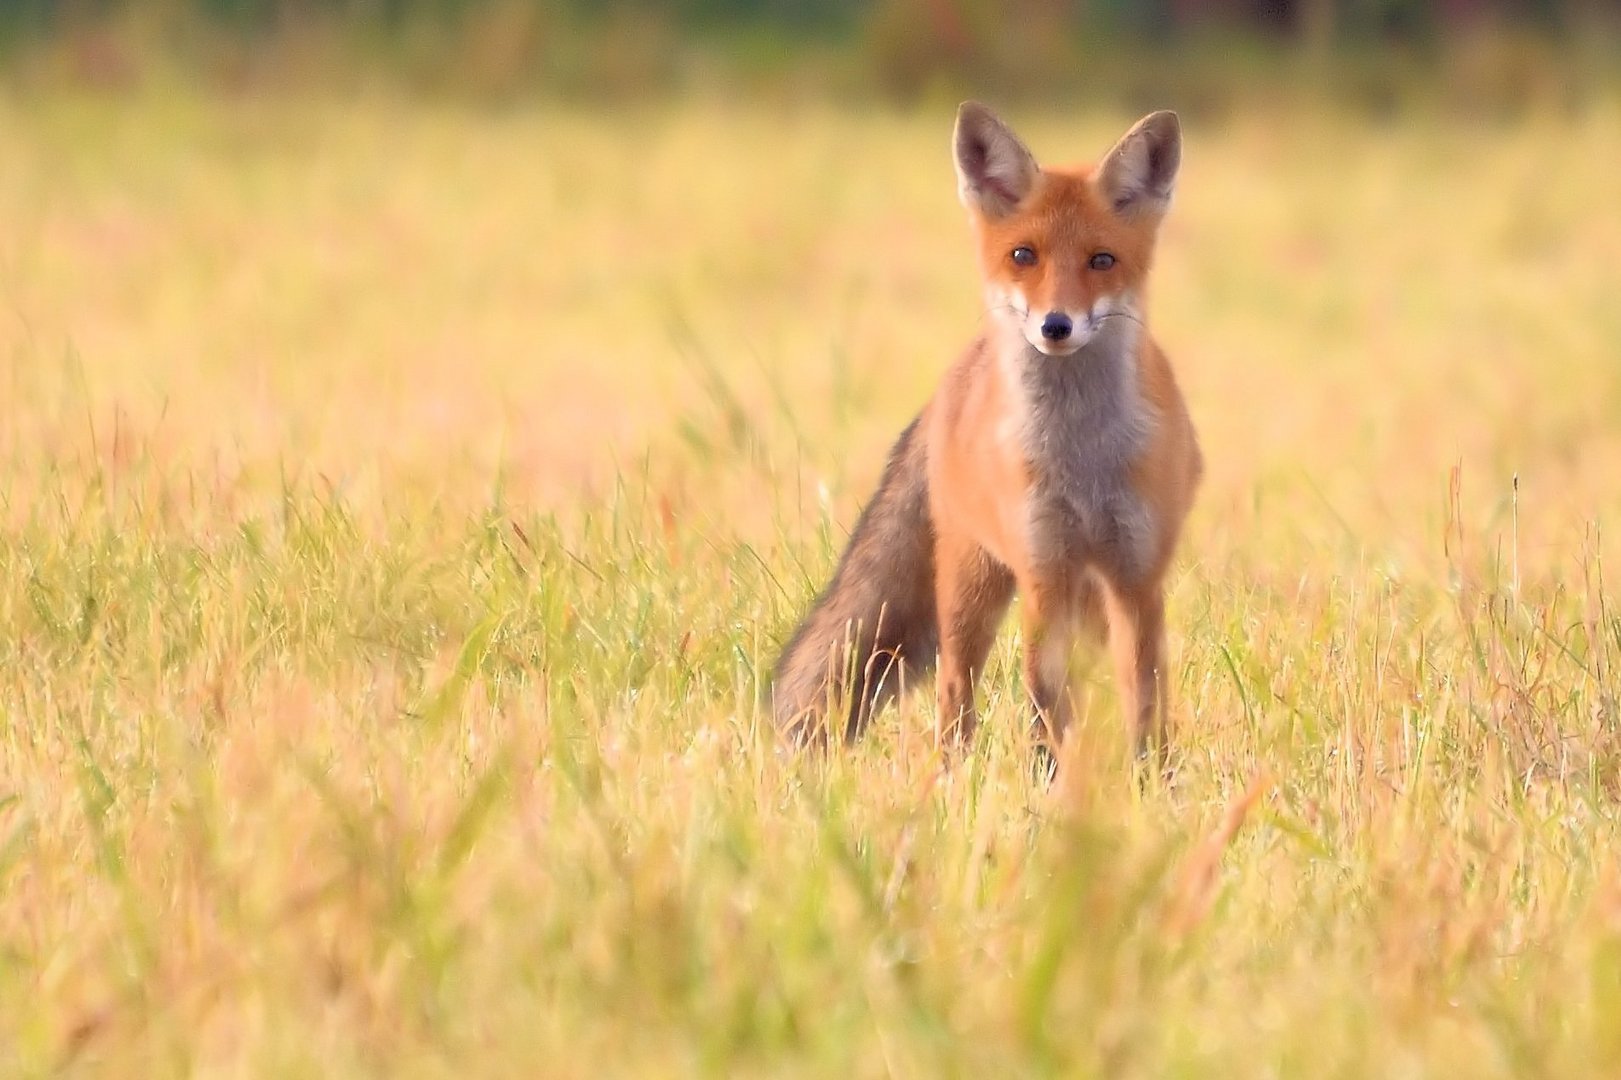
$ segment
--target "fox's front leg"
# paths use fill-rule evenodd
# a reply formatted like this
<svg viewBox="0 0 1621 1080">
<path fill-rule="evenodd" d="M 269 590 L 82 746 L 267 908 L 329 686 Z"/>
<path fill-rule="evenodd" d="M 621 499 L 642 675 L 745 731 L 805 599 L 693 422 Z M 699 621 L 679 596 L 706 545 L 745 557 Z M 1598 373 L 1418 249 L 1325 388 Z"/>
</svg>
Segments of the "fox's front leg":
<svg viewBox="0 0 1621 1080">
<path fill-rule="evenodd" d="M 1073 713 L 1069 690 L 1074 643 L 1075 622 L 1065 590 L 1033 585 L 1023 589 L 1024 673 L 1026 687 L 1035 711 L 1033 725 L 1038 751 L 1056 761 Z"/>
<path fill-rule="evenodd" d="M 957 750 L 969 745 L 977 725 L 977 713 L 974 702 L 975 684 L 989 654 L 999 624 L 1013 594 L 1012 574 L 974 542 L 941 537 L 937 549 L 937 611 L 940 630 L 940 659 L 937 680 L 937 739 L 942 750 Z"/>
<path fill-rule="evenodd" d="M 1117 673 L 1118 690 L 1138 758 L 1147 757 L 1152 747 L 1161 759 L 1166 752 L 1165 725 L 1167 706 L 1165 659 L 1165 625 L 1163 589 L 1158 581 L 1135 588 L 1110 587 L 1107 594 L 1109 636 Z"/>
</svg>

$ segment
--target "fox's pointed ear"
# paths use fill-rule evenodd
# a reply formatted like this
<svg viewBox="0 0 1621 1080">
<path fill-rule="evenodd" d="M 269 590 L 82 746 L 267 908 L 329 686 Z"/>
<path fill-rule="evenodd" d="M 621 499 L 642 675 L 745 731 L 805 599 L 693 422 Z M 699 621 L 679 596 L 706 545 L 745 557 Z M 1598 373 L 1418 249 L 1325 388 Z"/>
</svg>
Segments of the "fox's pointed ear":
<svg viewBox="0 0 1621 1080">
<path fill-rule="evenodd" d="M 972 100 L 959 106 L 953 139 L 954 153 L 960 198 L 965 206 L 990 218 L 1001 217 L 1013 211 L 1032 189 L 1040 171 L 1033 156 L 1008 126 L 986 106 Z"/>
<path fill-rule="evenodd" d="M 1100 191 L 1117 213 L 1129 217 L 1143 212 L 1163 213 L 1169 204 L 1181 158 L 1181 133 L 1179 119 L 1173 111 L 1159 111 L 1144 117 L 1115 145 L 1097 169 L 1097 183 Z"/>
</svg>

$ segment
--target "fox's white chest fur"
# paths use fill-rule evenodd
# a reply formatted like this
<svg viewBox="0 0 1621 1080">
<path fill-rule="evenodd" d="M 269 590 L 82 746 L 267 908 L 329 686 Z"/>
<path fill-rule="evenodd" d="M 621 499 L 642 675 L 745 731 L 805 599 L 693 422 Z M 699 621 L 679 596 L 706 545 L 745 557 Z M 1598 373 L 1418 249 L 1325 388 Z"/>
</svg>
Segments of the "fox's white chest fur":
<svg viewBox="0 0 1621 1080">
<path fill-rule="evenodd" d="M 1138 385 L 1136 328 L 1123 326 L 1102 335 L 1071 357 L 1049 357 L 1027 348 L 1016 360 L 1024 407 L 1021 439 L 1033 479 L 1028 508 L 1029 547 L 1039 562 L 1092 565 L 1130 579 L 1148 571 L 1157 543 L 1152 514 L 1132 482 L 1131 469 L 1149 445 L 1155 421 L 1152 407 L 1144 398 Z"/>
</svg>

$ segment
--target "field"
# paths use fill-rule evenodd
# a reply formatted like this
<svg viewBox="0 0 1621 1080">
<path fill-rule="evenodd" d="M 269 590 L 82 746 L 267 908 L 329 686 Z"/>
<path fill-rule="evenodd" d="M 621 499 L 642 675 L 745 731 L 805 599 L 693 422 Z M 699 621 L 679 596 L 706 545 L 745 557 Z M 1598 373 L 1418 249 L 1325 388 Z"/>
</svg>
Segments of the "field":
<svg viewBox="0 0 1621 1080">
<path fill-rule="evenodd" d="M 987 720 L 975 755 L 945 772 L 933 753 L 929 694 L 885 715 L 864 742 L 824 759 L 780 755 L 758 700 L 777 646 L 825 576 L 894 436 L 977 325 L 979 297 L 947 152 L 951 102 L 904 112 L 701 100 L 677 107 L 471 109 L 373 96 L 215 99 L 155 90 L 125 101 L 66 93 L 0 99 L 0 1067 L 5 1075 L 673 1075 L 1606 1076 L 1621 1070 L 1621 612 L 1611 591 L 1621 493 L 1621 230 L 1611 165 L 1621 158 L 1621 108 L 1470 122 L 1422 112 L 1375 124 L 1280 101 L 1267 115 L 1189 116 L 1182 187 L 1161 247 L 1152 323 L 1177 365 L 1210 465 L 1172 592 L 1174 771 L 1168 780 L 1133 772 L 1102 664 L 1073 770 L 1051 790 L 1031 782 L 1012 626 L 982 689 Z M 1095 156 L 1132 117 L 1074 106 L 1008 112 L 1042 156 Z"/>
</svg>

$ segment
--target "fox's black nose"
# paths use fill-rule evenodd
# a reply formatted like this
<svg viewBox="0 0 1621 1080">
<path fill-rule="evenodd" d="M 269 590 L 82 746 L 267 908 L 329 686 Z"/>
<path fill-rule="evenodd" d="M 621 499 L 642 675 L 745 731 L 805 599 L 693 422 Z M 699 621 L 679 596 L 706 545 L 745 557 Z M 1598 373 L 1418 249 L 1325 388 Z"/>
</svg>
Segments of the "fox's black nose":
<svg viewBox="0 0 1621 1080">
<path fill-rule="evenodd" d="M 1042 337 L 1052 341 L 1063 341 L 1071 335 L 1073 327 L 1071 319 L 1065 314 L 1058 312 L 1051 312 L 1045 318 L 1041 326 Z"/>
</svg>

